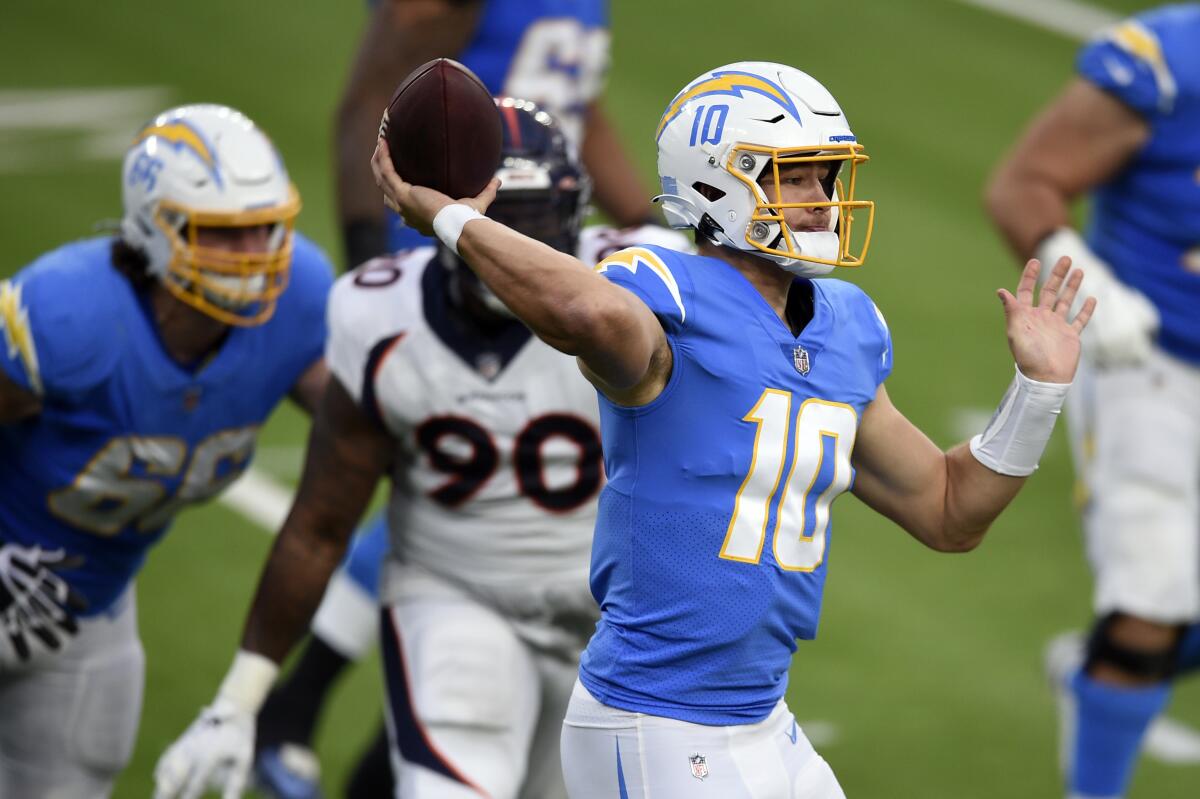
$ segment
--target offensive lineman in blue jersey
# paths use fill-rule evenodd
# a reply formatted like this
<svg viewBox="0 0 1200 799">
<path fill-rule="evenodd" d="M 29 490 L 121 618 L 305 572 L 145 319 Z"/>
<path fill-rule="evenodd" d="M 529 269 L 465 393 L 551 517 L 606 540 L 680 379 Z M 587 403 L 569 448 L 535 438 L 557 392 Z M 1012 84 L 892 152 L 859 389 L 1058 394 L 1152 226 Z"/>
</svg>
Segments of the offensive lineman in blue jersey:
<svg viewBox="0 0 1200 799">
<path fill-rule="evenodd" d="M 248 118 L 225 106 L 193 105 L 168 110 L 143 127 L 125 158 L 122 176 L 124 214 L 119 235 L 68 244 L 42 257 L 0 286 L 0 321 L 6 346 L 0 355 L 0 649 L 0 797 L 104 797 L 131 754 L 140 715 L 144 659 L 137 633 L 133 578 L 179 509 L 218 494 L 249 465 L 258 428 L 286 394 L 311 410 L 328 377 L 322 356 L 325 334 L 324 307 L 333 272 L 316 246 L 292 232 L 301 201 L 275 148 Z"/>
<path fill-rule="evenodd" d="M 1061 259 L 1034 305 L 1035 260 L 1026 265 L 1015 296 L 1000 289 L 1017 375 L 987 429 L 967 443 L 943 453 L 893 406 L 882 383 L 891 369 L 891 342 L 881 314 L 861 290 L 835 280 L 813 281 L 840 266 L 861 265 L 867 241 L 853 253 L 852 230 L 869 231 L 874 205 L 855 198 L 857 167 L 867 159 L 833 97 L 813 78 L 788 66 L 747 61 L 703 73 L 671 101 L 657 129 L 661 202 L 671 225 L 697 230 L 698 256 L 651 247 L 626 249 L 593 269 L 480 216 L 497 188 L 460 202 L 397 177 L 383 142 L 371 162 L 389 205 L 457 251 L 507 306 L 550 344 L 579 358 L 580 368 L 599 390 L 607 485 L 602 493 L 593 549 L 591 585 L 603 615 L 582 659 L 579 682 L 563 725 L 562 760 L 571 797 L 843 797 L 834 775 L 797 728 L 783 698 L 795 639 L 814 637 L 826 571 L 831 502 L 847 488 L 932 549 L 971 550 L 1036 467 L 1078 362 L 1079 335 L 1096 303 L 1090 299 L 1073 319 L 1067 315 L 1082 276 Z"/>
<path fill-rule="evenodd" d="M 1153 751 L 1172 728 L 1161 724 L 1154 736 L 1145 733 L 1169 699 L 1171 677 L 1200 667 L 1200 315 L 1200 52 L 1200 4 L 1192 3 L 1153 10 L 1104 32 L 1080 51 L 1075 79 L 1032 124 L 993 177 L 987 196 L 990 213 L 1017 254 L 1045 259 L 1068 255 L 1087 272 L 1080 295 L 1099 297 L 1099 310 L 1083 339 L 1085 362 L 1068 403 L 1077 467 L 1088 492 L 1083 518 L 1095 580 L 1095 620 L 1089 640 L 1062 635 L 1047 650 L 1047 664 L 1058 687 L 1063 725 L 1063 763 L 1071 797 L 1119 797 L 1126 791 L 1140 747 Z M 1070 227 L 1069 203 L 1088 191 L 1092 197 L 1091 219 L 1084 237 Z"/>
</svg>

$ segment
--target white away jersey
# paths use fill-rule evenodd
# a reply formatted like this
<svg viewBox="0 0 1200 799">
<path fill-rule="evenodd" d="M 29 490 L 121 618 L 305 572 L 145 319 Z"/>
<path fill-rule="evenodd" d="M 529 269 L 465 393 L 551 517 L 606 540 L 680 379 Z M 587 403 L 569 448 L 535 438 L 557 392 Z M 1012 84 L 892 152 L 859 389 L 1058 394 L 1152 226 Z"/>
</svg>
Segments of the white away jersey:
<svg viewBox="0 0 1200 799">
<path fill-rule="evenodd" d="M 597 495 L 604 482 L 596 391 L 580 374 L 574 359 L 548 347 L 517 322 L 486 335 L 466 329 L 447 304 L 447 270 L 437 261 L 434 247 L 424 247 L 375 260 L 338 279 L 330 298 L 327 361 L 335 376 L 368 413 L 373 414 L 398 441 L 389 514 L 393 556 L 459 583 L 493 593 L 559 586 L 585 594 Z M 641 238 L 686 240 L 660 228 L 632 231 L 589 227 L 581 238 L 579 256 L 590 263 Z"/>
</svg>

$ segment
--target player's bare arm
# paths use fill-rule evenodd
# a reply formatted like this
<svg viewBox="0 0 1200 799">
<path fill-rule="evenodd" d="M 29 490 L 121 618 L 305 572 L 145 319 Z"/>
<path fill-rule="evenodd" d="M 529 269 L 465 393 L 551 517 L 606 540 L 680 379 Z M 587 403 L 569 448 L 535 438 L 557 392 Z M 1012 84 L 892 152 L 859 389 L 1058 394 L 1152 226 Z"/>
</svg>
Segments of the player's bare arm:
<svg viewBox="0 0 1200 799">
<path fill-rule="evenodd" d="M 586 377 L 615 402 L 628 405 L 644 404 L 659 395 L 672 370 L 670 349 L 659 321 L 634 294 L 607 281 L 578 260 L 484 217 L 467 222 L 457 243 L 458 252 L 489 287 L 540 338 L 562 352 L 579 357 Z M 394 170 L 385 142 L 381 140 L 371 161 L 376 179 L 388 202 L 410 224 L 425 234 L 431 231 L 434 216 L 456 201 L 437 191 L 405 182 Z M 458 201 L 482 214 L 494 198 L 499 184 L 493 180 L 477 198 Z"/>
<path fill-rule="evenodd" d="M 297 497 L 268 558 L 244 631 L 242 645 L 214 701 L 160 758 L 155 771 L 156 799 L 200 795 L 206 786 L 221 785 L 225 796 L 239 796 L 245 786 L 254 750 L 254 719 L 284 657 L 305 631 L 331 574 L 340 561 L 352 532 L 390 458 L 392 450 L 389 437 L 366 416 L 336 380 L 329 381 L 310 434 L 304 471 Z"/>
<path fill-rule="evenodd" d="M 311 416 L 315 416 L 317 412 L 329 381 L 329 372 L 324 358 L 320 358 L 308 367 L 301 375 L 289 393 L 290 398 Z"/>
<path fill-rule="evenodd" d="M 483 4 L 477 0 L 386 0 L 377 4 L 365 32 L 336 113 L 336 162 L 339 217 L 352 260 L 360 260 L 380 254 L 385 248 L 383 211 L 375 200 L 372 175 L 362 157 L 377 135 L 380 115 L 396 86 L 417 66 L 437 57 L 459 52 L 465 48 L 476 28 Z M 356 224 L 375 231 L 374 251 L 354 256 L 351 227 Z"/>
<path fill-rule="evenodd" d="M 658 214 L 645 199 L 650 195 L 620 142 L 617 130 L 610 119 L 602 101 L 596 100 L 589 105 L 586 114 L 581 156 L 592 178 L 594 203 L 620 227 L 628 227 L 643 224 L 648 220 L 657 218 Z"/>
<path fill-rule="evenodd" d="M 978 545 L 991 523 L 1022 487 L 1025 478 L 998 473 L 979 461 L 965 442 L 943 453 L 893 405 L 883 385 L 864 414 L 852 459 L 857 472 L 853 492 L 871 507 L 891 519 L 927 546 L 940 551 L 967 551 Z M 1070 261 L 1064 258 L 1057 263 L 1035 304 L 1034 284 L 1041 265 L 1033 259 L 1023 269 L 1016 296 L 1003 289 L 998 292 L 1004 306 L 1008 340 L 1017 367 L 1027 379 L 1049 384 L 1068 384 L 1072 381 L 1080 352 L 1079 336 L 1096 305 L 1090 298 L 1073 320 L 1067 316 L 1083 276 L 1077 269 L 1068 276 Z"/>
<path fill-rule="evenodd" d="M 266 563 L 244 632 L 243 648 L 280 662 L 305 630 L 331 574 L 344 554 L 345 547 L 394 451 L 394 443 L 380 427 L 367 417 L 337 380 L 330 380 L 313 424 L 302 479 L 293 505 Z"/>
<path fill-rule="evenodd" d="M 4 373 L 0 372 L 0 424 L 8 424 L 17 422 L 35 415 L 41 411 L 41 399 L 31 392 L 18 385 Z"/>
<path fill-rule="evenodd" d="M 1033 256 L 1038 245 L 1054 230 L 1070 224 L 1069 203 L 1082 193 L 1116 175 L 1149 138 L 1149 124 L 1132 109 L 1088 81 L 1076 77 L 1054 101 L 1035 118 L 990 179 L 985 198 L 988 211 L 1011 247 L 1022 260 Z"/>
</svg>

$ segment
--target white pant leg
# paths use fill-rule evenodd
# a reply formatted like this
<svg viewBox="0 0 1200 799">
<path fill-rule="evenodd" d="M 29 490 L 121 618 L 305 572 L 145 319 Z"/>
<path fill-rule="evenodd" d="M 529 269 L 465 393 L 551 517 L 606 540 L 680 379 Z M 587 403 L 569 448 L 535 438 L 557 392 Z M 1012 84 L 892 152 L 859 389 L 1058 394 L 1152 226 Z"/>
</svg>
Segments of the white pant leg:
<svg viewBox="0 0 1200 799">
<path fill-rule="evenodd" d="M 1121 611 L 1166 624 L 1200 619 L 1200 370 L 1155 350 L 1145 366 L 1092 372 L 1090 393 L 1079 398 L 1091 427 L 1091 439 L 1079 432 L 1088 496 L 1084 519 L 1089 558 L 1096 576 L 1094 602 L 1098 615 Z"/>
<path fill-rule="evenodd" d="M 574 660 L 563 660 L 560 655 L 540 653 L 535 656 L 541 680 L 541 704 L 534 735 L 529 751 L 528 772 L 520 793 L 520 799 L 566 799 L 567 795 L 560 756 L 560 740 L 563 721 L 578 675 L 578 662 Z"/>
<path fill-rule="evenodd" d="M 504 618 L 455 587 L 419 569 L 408 567 L 392 583 L 383 612 L 383 657 L 388 690 L 388 728 L 398 797 L 409 799 L 477 799 L 484 794 L 492 799 L 515 799 L 525 777 L 530 746 L 540 706 L 540 680 L 535 660 Z"/>
<path fill-rule="evenodd" d="M 114 613 L 81 620 L 79 634 L 61 654 L 40 658 L 24 667 L 0 666 L 0 797 L 21 797 L 57 799 L 92 799 L 109 796 L 113 782 L 132 754 L 141 712 L 144 672 L 144 654 L 138 638 L 134 592 L 131 588 L 115 607 Z"/>
<path fill-rule="evenodd" d="M 580 684 L 576 685 L 563 727 L 561 756 L 570 799 L 609 799 L 625 795 L 630 799 L 846 799 L 828 764 L 813 749 L 782 699 L 767 719 L 754 724 L 721 727 L 697 724 L 610 708 L 596 701 Z"/>
<path fill-rule="evenodd" d="M 370 595 L 340 567 L 331 578 L 311 624 L 311 629 L 314 634 L 344 657 L 356 661 L 362 658 L 378 640 L 378 605 L 375 597 Z"/>
</svg>

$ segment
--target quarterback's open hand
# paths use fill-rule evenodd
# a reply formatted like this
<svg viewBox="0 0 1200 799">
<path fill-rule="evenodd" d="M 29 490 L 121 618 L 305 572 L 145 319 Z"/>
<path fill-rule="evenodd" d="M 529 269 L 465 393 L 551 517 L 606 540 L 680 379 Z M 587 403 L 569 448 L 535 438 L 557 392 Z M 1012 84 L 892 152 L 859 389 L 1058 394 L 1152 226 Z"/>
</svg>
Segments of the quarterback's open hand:
<svg viewBox="0 0 1200 799">
<path fill-rule="evenodd" d="M 1008 342 L 1017 366 L 1027 378 L 1049 383 L 1069 383 L 1073 380 L 1080 354 L 1080 335 L 1096 307 L 1096 300 L 1088 297 L 1073 320 L 1069 316 L 1069 312 L 1083 278 L 1082 270 L 1070 271 L 1071 260 L 1065 256 L 1058 260 L 1041 290 L 1036 305 L 1034 301 L 1034 289 L 1041 267 L 1038 259 L 1030 259 L 1022 272 L 1015 296 L 1004 289 L 997 290 L 1005 311 Z"/>
<path fill-rule="evenodd" d="M 68 557 L 63 550 L 45 550 L 37 546 L 30 547 L 4 542 L 0 547 L 0 625 L 19 659 L 28 660 L 31 656 L 30 642 L 34 638 L 50 650 L 59 650 L 67 640 L 79 631 L 74 613 L 86 608 L 87 602 L 56 571 L 77 567 L 83 561 L 77 557 Z"/>
<path fill-rule="evenodd" d="M 237 799 L 245 790 L 254 753 L 255 717 L 226 699 L 218 697 L 161 756 L 155 768 L 154 777 L 156 785 L 153 799 L 196 799 L 210 789 L 220 792 L 222 799 Z"/>
<path fill-rule="evenodd" d="M 372 169 L 377 185 L 383 190 L 385 204 L 401 215 L 407 225 L 426 235 L 432 235 L 432 220 L 443 207 L 457 202 L 471 207 L 483 214 L 495 198 L 500 182 L 494 177 L 477 197 L 455 200 L 440 192 L 433 189 L 408 183 L 395 172 L 386 141 L 380 137 L 371 160 Z"/>
</svg>

